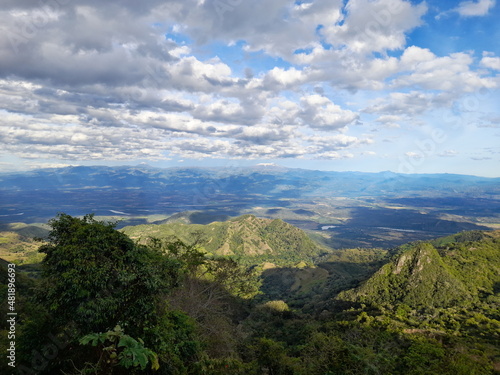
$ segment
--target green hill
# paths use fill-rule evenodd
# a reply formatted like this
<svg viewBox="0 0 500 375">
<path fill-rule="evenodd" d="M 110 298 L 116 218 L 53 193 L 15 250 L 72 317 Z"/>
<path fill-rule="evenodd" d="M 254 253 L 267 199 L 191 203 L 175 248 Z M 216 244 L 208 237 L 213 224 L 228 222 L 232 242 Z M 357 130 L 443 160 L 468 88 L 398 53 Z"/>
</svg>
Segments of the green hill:
<svg viewBox="0 0 500 375">
<path fill-rule="evenodd" d="M 346 300 L 377 305 L 393 305 L 399 303 L 403 303 L 413 308 L 435 306 L 446 307 L 460 303 L 470 298 L 470 294 L 464 284 L 455 276 L 450 268 L 443 260 L 436 249 L 429 243 L 417 243 L 393 258 L 391 262 L 385 265 L 368 280 L 359 287 L 342 293 L 337 298 Z"/>
<path fill-rule="evenodd" d="M 464 232 L 428 243 L 420 242 L 402 246 L 399 253 L 394 256 L 389 263 L 380 268 L 373 276 L 357 288 L 341 292 L 336 299 L 370 304 L 378 306 L 393 306 L 399 304 L 404 304 L 412 308 L 435 307 L 444 308 L 461 304 L 469 304 L 480 301 L 499 292 L 500 279 L 500 247 L 499 232 Z"/>
<path fill-rule="evenodd" d="M 305 232 L 279 219 L 270 219 L 258 218 L 252 215 L 245 215 L 223 222 L 213 222 L 207 225 L 193 224 L 187 224 L 183 222 L 171 222 L 163 224 L 142 225 L 125 227 L 120 230 L 135 240 L 144 241 L 149 237 L 164 238 L 177 238 L 184 242 L 189 243 L 196 241 L 205 248 L 207 252 L 215 255 L 239 257 L 245 263 L 259 264 L 265 262 L 270 262 L 280 265 L 290 265 L 303 261 L 310 262 L 313 257 L 328 250 L 311 240 Z"/>
<path fill-rule="evenodd" d="M 42 259 L 42 255 L 38 253 L 39 242 L 34 241 L 34 237 L 42 238 L 47 236 L 48 232 L 47 226 L 43 224 L 34 224 L 13 223 L 9 224 L 0 224 L 0 257 L 10 262 L 16 262 L 17 264 L 36 263 Z"/>
<path fill-rule="evenodd" d="M 36 364 L 37 358 L 46 358 L 41 374 L 151 374 L 158 364 L 157 374 L 257 375 L 264 374 L 323 375 L 327 374 L 492 375 L 500 372 L 500 232 L 465 232 L 427 242 L 414 242 L 392 250 L 359 248 L 329 251 L 314 242 L 301 230 L 280 220 L 263 219 L 248 215 L 221 222 L 211 222 L 205 225 L 193 224 L 191 215 L 178 215 L 172 222 L 124 227 L 119 234 L 112 224 L 86 216 L 82 219 L 63 214 L 50 223 L 53 229 L 45 243 L 33 242 L 29 246 L 42 245 L 41 273 L 29 272 L 36 265 L 26 264 L 16 266 L 16 310 L 22 318 L 16 326 L 17 357 L 20 364 Z M 0 233 L 3 245 L 14 246 L 34 229 L 19 225 Z M 145 244 L 150 237 L 202 245 L 208 254 L 200 253 L 198 248 L 172 241 L 169 248 L 139 245 L 126 236 Z M 6 307 L 9 285 L 6 262 L 0 258 L 0 305 Z M 68 340 L 54 357 L 43 349 L 48 333 L 52 337 Z M 6 351 L 10 344 L 8 337 L 9 323 L 5 320 L 0 326 L 0 349 Z M 239 257 L 245 266 L 232 259 L 212 257 L 211 254 Z M 258 271 L 262 271 L 262 294 L 256 294 L 259 284 Z M 4 362 L 0 367 L 0 374 L 10 370 Z M 195 220 L 211 220 L 196 215 Z"/>
</svg>

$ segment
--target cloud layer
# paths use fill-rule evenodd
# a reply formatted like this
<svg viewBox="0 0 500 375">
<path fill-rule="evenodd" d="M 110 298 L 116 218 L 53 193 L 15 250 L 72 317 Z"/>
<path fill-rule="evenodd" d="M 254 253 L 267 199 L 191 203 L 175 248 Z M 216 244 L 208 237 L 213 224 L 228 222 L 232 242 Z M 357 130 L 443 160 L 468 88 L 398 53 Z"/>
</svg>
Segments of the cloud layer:
<svg viewBox="0 0 500 375">
<path fill-rule="evenodd" d="M 149 1 L 147 5 L 133 1 L 58 0 L 34 3 L 22 0 L 5 0 L 0 15 L 4 32 L 0 33 L 0 125 L 3 157 L 14 156 L 23 160 L 44 159 L 51 162 L 114 161 L 193 159 L 269 159 L 338 160 L 380 154 L 376 149 L 387 137 L 383 129 L 414 129 L 426 121 L 426 116 L 444 110 L 454 114 L 467 97 L 485 90 L 495 96 L 499 83 L 500 59 L 495 52 L 466 50 L 438 54 L 427 47 L 411 44 L 409 37 L 414 30 L 425 26 L 430 5 L 400 0 L 326 0 L 304 1 L 189 0 Z M 494 0 L 460 3 L 456 10 L 460 16 L 485 16 L 495 8 Z M 497 114 L 482 112 L 482 126 Z M 451 157 L 459 153 L 442 150 L 443 155 Z"/>
</svg>

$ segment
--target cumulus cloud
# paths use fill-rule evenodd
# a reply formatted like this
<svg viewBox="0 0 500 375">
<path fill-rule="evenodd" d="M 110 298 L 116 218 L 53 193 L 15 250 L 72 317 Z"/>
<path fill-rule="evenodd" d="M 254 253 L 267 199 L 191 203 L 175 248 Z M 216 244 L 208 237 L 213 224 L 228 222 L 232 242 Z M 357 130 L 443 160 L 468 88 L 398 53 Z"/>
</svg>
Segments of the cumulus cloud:
<svg viewBox="0 0 500 375">
<path fill-rule="evenodd" d="M 452 92 L 471 92 L 484 87 L 491 88 L 496 86 L 495 82 L 488 78 L 481 77 L 479 73 L 471 71 L 470 67 L 474 61 L 472 56 L 467 53 L 453 53 L 448 56 L 438 57 L 428 50 L 413 45 L 405 50 L 400 59 L 400 67 L 401 71 L 410 73 L 401 75 L 392 80 L 392 87 L 421 87 L 428 90 L 436 90 Z"/>
<path fill-rule="evenodd" d="M 262 80 L 262 84 L 263 88 L 274 90 L 279 90 L 291 88 L 306 82 L 307 80 L 307 75 L 304 71 L 293 68 L 286 70 L 282 68 L 275 67 L 266 74 Z"/>
<path fill-rule="evenodd" d="M 360 138 L 352 136 L 348 136 L 343 134 L 337 134 L 339 135 L 327 136 L 314 136 L 306 137 L 305 139 L 312 144 L 316 152 L 326 152 L 337 151 L 365 144 L 370 144 L 374 141 L 368 138 Z"/>
<path fill-rule="evenodd" d="M 403 48 L 406 43 L 406 32 L 422 24 L 421 17 L 427 12 L 425 1 L 415 6 L 409 2 L 398 0 L 350 0 L 346 6 L 347 15 L 342 24 L 336 24 L 325 27 L 324 33 L 327 41 L 333 45 L 339 46 L 343 45 L 356 52 L 366 53 L 376 51 L 394 50 Z"/>
<path fill-rule="evenodd" d="M 493 53 L 487 52 L 483 52 L 483 56 L 481 60 L 481 64 L 485 67 L 493 70 L 500 71 L 500 57 L 496 57 Z"/>
<path fill-rule="evenodd" d="M 372 117 L 387 129 L 437 108 L 450 108 L 462 95 L 486 88 L 492 90 L 498 87 L 499 57 L 485 51 L 480 61 L 472 51 L 438 55 L 427 48 L 406 45 L 408 33 L 423 24 L 427 3 L 396 0 L 229 1 L 225 2 L 190 0 L 148 1 L 147 6 L 137 1 L 98 0 L 36 2 L 21 0 L 4 0 L 0 13 L 3 31 L 0 35 L 0 119 L 2 152 L 30 160 L 44 158 L 57 162 L 85 160 L 118 160 L 186 158 L 306 158 L 339 159 L 353 157 L 352 149 L 365 147 L 374 141 L 351 125 L 365 126 L 364 116 Z M 462 2 L 458 8 L 463 16 L 486 14 L 494 1 Z"/>
<path fill-rule="evenodd" d="M 364 109 L 364 112 L 369 113 L 373 113 L 384 114 L 392 116 L 399 116 L 397 117 L 388 117 L 394 119 L 401 118 L 401 116 L 421 114 L 434 107 L 434 102 L 437 98 L 436 94 L 428 93 L 424 93 L 417 91 L 413 91 L 408 93 L 403 93 L 397 92 L 389 94 L 388 96 L 375 99 L 370 106 Z"/>
<path fill-rule="evenodd" d="M 249 143 L 261 145 L 265 144 L 282 143 L 297 137 L 300 137 L 293 126 L 257 125 L 258 126 L 245 127 L 239 128 L 237 131 L 233 132 L 233 137 L 240 140 L 243 140 Z"/>
<path fill-rule="evenodd" d="M 349 159 L 354 157 L 354 154 L 350 153 L 341 153 L 334 151 L 330 151 L 328 152 L 322 153 L 317 156 L 321 159 L 332 160 L 346 159 Z"/>
<path fill-rule="evenodd" d="M 404 116 L 400 115 L 382 115 L 376 119 L 376 121 L 388 127 L 393 128 L 398 128 L 400 127 L 399 123 L 405 119 Z"/>
<path fill-rule="evenodd" d="M 202 43 L 215 39 L 232 42 L 244 39 L 246 52 L 263 51 L 270 55 L 288 58 L 298 49 L 311 47 L 317 40 L 317 25 L 327 25 L 340 21 L 343 4 L 342 0 L 320 0 L 298 3 L 288 0 L 264 1 L 266 0 L 228 2 L 187 0 L 171 1 L 168 7 L 170 16 L 183 24 L 191 37 Z"/>
<path fill-rule="evenodd" d="M 478 16 L 483 16 L 487 14 L 495 6 L 496 0 L 477 0 L 475 1 L 464 1 L 459 4 L 456 10 L 460 15 L 465 17 Z"/>
<path fill-rule="evenodd" d="M 316 95 L 308 95 L 301 98 L 302 110 L 299 115 L 306 125 L 312 128 L 320 130 L 334 130 L 343 128 L 359 119 L 359 115 L 349 110 L 343 110 L 340 106 L 335 104 L 326 97 L 315 94 Z"/>
<path fill-rule="evenodd" d="M 261 105 L 257 105 L 251 101 L 244 101 L 240 102 L 226 100 L 218 100 L 207 103 L 199 103 L 192 112 L 192 116 L 203 121 L 210 121 L 222 123 L 237 124 L 243 124 L 248 125 L 257 123 L 263 115 L 263 108 Z"/>
</svg>

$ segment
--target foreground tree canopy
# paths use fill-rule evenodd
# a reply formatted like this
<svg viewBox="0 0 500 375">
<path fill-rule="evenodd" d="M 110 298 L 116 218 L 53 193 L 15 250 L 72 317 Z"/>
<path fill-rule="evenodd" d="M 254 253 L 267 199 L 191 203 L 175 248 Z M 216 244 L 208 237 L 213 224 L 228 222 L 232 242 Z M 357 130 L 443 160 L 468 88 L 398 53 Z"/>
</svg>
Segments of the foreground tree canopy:
<svg viewBox="0 0 500 375">
<path fill-rule="evenodd" d="M 499 369 L 500 305 L 498 272 L 500 253 L 500 239 L 489 236 L 465 234 L 430 244 L 417 243 L 401 247 L 377 273 L 371 256 L 357 264 L 355 254 L 363 254 L 362 250 L 349 252 L 349 263 L 331 263 L 333 275 L 343 267 L 354 270 L 365 265 L 372 275 L 362 276 L 357 288 L 337 278 L 327 279 L 323 295 L 313 288 L 286 300 L 270 300 L 259 294 L 261 283 L 254 267 L 243 267 L 236 259 L 210 256 L 195 241 L 191 245 L 175 238 L 167 239 L 150 238 L 135 242 L 115 228 L 115 224 L 96 220 L 91 214 L 78 218 L 62 214 L 50 221 L 50 234 L 39 250 L 44 256 L 39 277 L 35 279 L 19 274 L 18 285 L 19 316 L 17 350 L 18 374 L 135 374 L 196 375 L 239 374 L 243 375 L 406 374 L 497 374 Z M 287 283 L 292 275 L 299 275 L 305 283 L 319 282 L 306 277 L 320 274 L 311 269 L 275 269 L 270 275 Z M 454 299 L 441 298 L 441 292 L 448 291 L 451 284 L 454 288 Z M 0 350 L 8 349 L 7 335 L 0 336 Z M 282 289 L 272 290 L 273 285 L 266 285 L 268 291 L 287 298 Z M 480 264 L 484 273 L 473 272 L 473 264 Z M 469 301 L 466 309 L 463 305 L 462 293 Z M 1 364 L 1 373 L 13 370 Z M 433 300 L 427 294 L 433 290 Z M 6 332 L 5 322 L 0 328 Z"/>
</svg>

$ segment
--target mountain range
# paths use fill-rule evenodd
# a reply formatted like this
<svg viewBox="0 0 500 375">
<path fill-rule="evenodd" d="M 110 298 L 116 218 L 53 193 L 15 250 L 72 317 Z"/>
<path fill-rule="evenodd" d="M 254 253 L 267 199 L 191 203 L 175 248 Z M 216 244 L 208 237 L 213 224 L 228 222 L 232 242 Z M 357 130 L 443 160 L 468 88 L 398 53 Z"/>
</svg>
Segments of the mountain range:
<svg viewBox="0 0 500 375">
<path fill-rule="evenodd" d="M 247 214 L 270 219 L 281 219 L 302 229 L 316 231 L 328 246 L 348 248 L 352 247 L 395 246 L 410 241 L 448 235 L 464 230 L 485 230 L 500 227 L 500 179 L 448 174 L 432 174 L 410 175 L 387 172 L 375 173 L 322 171 L 287 168 L 274 165 L 258 165 L 254 167 L 200 168 L 156 168 L 146 165 L 117 167 L 83 166 L 36 170 L 25 172 L 0 174 L 0 223 L 22 222 L 26 223 L 45 222 L 61 211 L 75 216 L 89 213 L 119 221 L 119 227 L 159 222 L 173 216 L 191 212 L 190 224 L 207 224 L 213 221 L 221 221 Z"/>
<path fill-rule="evenodd" d="M 26 172 L 0 174 L 0 189 L 19 191 L 93 189 L 111 190 L 116 189 L 136 189 L 172 192 L 194 191 L 207 195 L 218 192 L 240 194 L 261 194 L 264 190 L 266 195 L 295 197 L 307 195 L 321 195 L 349 197 L 376 196 L 453 196 L 460 194 L 464 196 L 487 197 L 500 195 L 500 178 L 491 178 L 451 174 L 397 174 L 389 171 L 377 173 L 323 171 L 287 168 L 274 165 L 258 165 L 254 167 L 188 168 L 156 168 L 146 165 L 133 166 L 109 167 L 99 166 L 80 166 L 34 170 Z"/>
<path fill-rule="evenodd" d="M 360 366 L 353 374 L 370 373 L 369 369 L 378 368 L 372 373 L 496 374 L 500 368 L 500 353 L 498 347 L 500 336 L 500 231 L 468 231 L 427 241 L 412 242 L 391 249 L 369 248 L 333 249 L 313 240 L 318 234 L 306 232 L 280 219 L 260 218 L 249 214 L 233 218 L 218 217 L 198 212 L 183 212 L 153 223 L 122 227 L 120 231 L 139 244 L 148 244 L 148 238 L 200 245 L 205 257 L 213 262 L 222 261 L 221 266 L 235 266 L 230 273 L 239 269 L 261 278 L 260 293 L 250 301 L 236 299 L 210 285 L 210 279 L 195 279 L 193 275 L 183 281 L 173 293 L 167 295 L 172 305 L 186 313 L 211 340 L 218 350 L 222 342 L 226 351 L 233 353 L 242 344 L 244 353 L 264 358 L 270 350 L 272 360 L 303 367 L 303 371 L 282 373 L 323 374 L 325 370 L 335 368 L 338 373 Z M 39 263 L 44 256 L 35 250 L 41 244 L 33 241 L 32 236 L 47 235 L 47 225 L 10 224 L 0 226 L 0 281 L 5 284 L 6 267 L 3 259 L 16 263 L 19 274 L 20 306 L 29 308 L 28 298 L 33 286 L 41 276 Z M 267 351 L 262 354 L 252 352 L 259 341 Z M 169 256 L 166 245 L 161 256 Z M 192 221 L 208 221 L 203 226 Z M 172 263 L 179 267 L 179 259 L 175 258 Z M 218 327 L 205 332 L 204 327 Z M 213 374 L 229 373 L 221 370 Z M 198 273 L 204 276 L 206 268 Z"/>
</svg>

